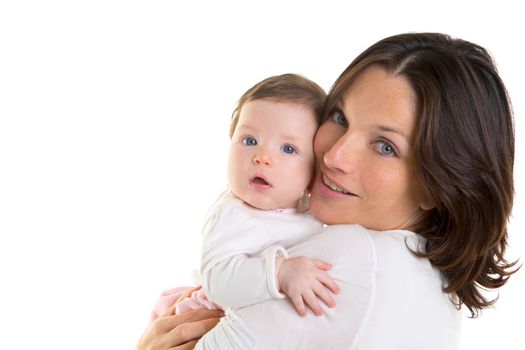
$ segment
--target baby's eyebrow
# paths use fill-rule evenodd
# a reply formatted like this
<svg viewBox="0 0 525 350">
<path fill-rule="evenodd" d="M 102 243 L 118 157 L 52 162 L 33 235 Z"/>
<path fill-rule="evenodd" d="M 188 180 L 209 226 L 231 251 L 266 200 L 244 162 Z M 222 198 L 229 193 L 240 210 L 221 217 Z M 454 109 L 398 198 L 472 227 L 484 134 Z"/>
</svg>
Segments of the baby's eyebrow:
<svg viewBox="0 0 525 350">
<path fill-rule="evenodd" d="M 300 143 L 300 138 L 298 138 L 294 135 L 288 134 L 285 134 L 281 135 L 281 137 L 288 142 L 293 143 Z"/>
<path fill-rule="evenodd" d="M 256 129 L 246 124 L 239 124 L 241 125 L 237 125 L 237 129 L 243 129 L 252 130 L 252 131 Z"/>
<path fill-rule="evenodd" d="M 302 137 L 302 135 L 294 134 L 284 133 L 279 136 L 286 142 L 291 144 L 296 147 L 307 148 L 311 145 L 313 145 L 313 135 L 310 139 L 310 137 Z"/>
</svg>

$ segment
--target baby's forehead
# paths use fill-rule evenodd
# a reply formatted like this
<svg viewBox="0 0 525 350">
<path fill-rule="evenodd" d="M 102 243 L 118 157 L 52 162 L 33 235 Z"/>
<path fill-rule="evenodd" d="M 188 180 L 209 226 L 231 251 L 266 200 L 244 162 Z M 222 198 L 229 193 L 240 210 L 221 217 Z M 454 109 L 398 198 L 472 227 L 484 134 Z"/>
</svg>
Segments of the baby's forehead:
<svg viewBox="0 0 525 350">
<path fill-rule="evenodd" d="M 243 105 L 240 109 L 240 119 L 257 118 L 272 116 L 284 118 L 291 116 L 297 116 L 297 123 L 307 123 L 312 121 L 316 121 L 316 113 L 313 107 L 301 102 L 290 100 L 266 99 L 260 99 L 250 100 L 243 104 Z"/>
<path fill-rule="evenodd" d="M 282 101 L 263 99 L 249 101 L 242 106 L 239 118 L 236 122 L 235 130 L 245 132 L 254 131 L 271 133 L 278 135 L 284 135 L 299 139 L 311 139 L 318 126 L 316 116 L 314 110 L 301 103 L 295 102 Z"/>
<path fill-rule="evenodd" d="M 302 124 L 296 121 L 292 121 L 288 123 L 273 123 L 259 120 L 256 122 L 249 120 L 245 121 L 241 119 L 236 128 L 238 131 L 247 132 L 265 132 L 269 135 L 279 136 L 289 138 L 305 138 L 309 136 L 305 133 L 302 127 L 301 128 Z"/>
</svg>

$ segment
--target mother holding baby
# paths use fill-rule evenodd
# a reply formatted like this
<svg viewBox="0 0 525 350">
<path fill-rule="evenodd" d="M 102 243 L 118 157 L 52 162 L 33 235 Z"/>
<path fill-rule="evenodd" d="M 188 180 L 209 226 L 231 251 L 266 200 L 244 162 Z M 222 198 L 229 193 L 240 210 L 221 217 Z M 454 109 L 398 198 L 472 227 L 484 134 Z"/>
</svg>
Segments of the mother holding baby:
<svg viewBox="0 0 525 350">
<path fill-rule="evenodd" d="M 206 339 L 215 339 L 226 330 L 242 334 L 243 344 L 221 344 L 223 349 L 457 349 L 459 345 L 460 307 L 465 307 L 474 315 L 494 303 L 482 294 L 482 289 L 497 289 L 506 283 L 514 264 L 506 261 L 504 255 L 507 242 L 507 222 L 511 213 L 513 198 L 514 132 L 509 98 L 492 60 L 484 48 L 469 42 L 436 33 L 416 33 L 398 35 L 381 40 L 360 54 L 340 76 L 330 90 L 326 103 L 323 122 L 316 135 L 314 145 L 317 167 L 310 202 L 310 212 L 327 225 L 322 232 L 287 250 L 290 256 L 305 256 L 330 262 L 333 266 L 330 272 L 341 288 L 336 307 L 327 311 L 325 316 L 300 318 L 287 300 L 275 299 L 241 308 L 228 315 L 215 327 L 221 314 L 217 311 L 199 310 L 179 315 L 169 314 L 154 321 L 141 338 L 137 349 L 191 349 L 203 335 L 197 349 L 216 349 Z"/>
</svg>

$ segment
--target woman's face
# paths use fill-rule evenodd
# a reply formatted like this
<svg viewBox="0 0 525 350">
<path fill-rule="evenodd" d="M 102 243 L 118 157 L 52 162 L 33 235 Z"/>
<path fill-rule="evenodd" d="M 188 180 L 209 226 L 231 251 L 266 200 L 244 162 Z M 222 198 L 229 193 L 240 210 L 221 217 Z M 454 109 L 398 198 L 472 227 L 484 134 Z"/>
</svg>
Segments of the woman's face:
<svg viewBox="0 0 525 350">
<path fill-rule="evenodd" d="M 311 199 L 311 212 L 322 221 L 328 224 L 359 224 L 367 228 L 377 230 L 410 229 L 422 215 L 424 209 L 429 209 L 423 198 L 415 173 L 415 168 L 411 146 L 416 120 L 416 97 L 408 81 L 402 76 L 395 76 L 378 66 L 372 66 L 363 71 L 352 84 L 328 119 L 319 129 L 314 140 L 314 150 L 318 163 Z"/>
</svg>

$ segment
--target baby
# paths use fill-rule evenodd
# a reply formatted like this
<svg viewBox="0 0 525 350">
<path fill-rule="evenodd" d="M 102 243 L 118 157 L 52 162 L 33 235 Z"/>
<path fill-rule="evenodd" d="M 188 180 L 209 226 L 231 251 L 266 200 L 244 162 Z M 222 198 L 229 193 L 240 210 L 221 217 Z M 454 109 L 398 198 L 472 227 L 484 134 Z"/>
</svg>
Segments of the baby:
<svg viewBox="0 0 525 350">
<path fill-rule="evenodd" d="M 326 271 L 332 266 L 324 261 L 302 257 L 288 259 L 286 248 L 319 231 L 324 225 L 307 213 L 306 198 L 314 167 L 313 139 L 320 122 L 325 93 L 317 84 L 301 76 L 293 74 L 285 74 L 268 78 L 256 84 L 242 95 L 234 111 L 230 131 L 230 145 L 228 167 L 229 189 L 222 194 L 211 208 L 204 224 L 201 266 L 202 289 L 193 290 L 190 297 L 177 302 L 176 313 L 204 307 L 209 308 L 235 309 L 273 298 L 290 298 L 300 315 L 306 316 L 308 307 L 317 315 L 323 314 L 319 298 L 330 308 L 336 305 L 331 293 L 339 293 L 339 287 Z M 175 297 L 173 290 L 164 295 L 172 304 Z M 156 310 L 159 315 L 170 305 L 166 305 Z"/>
</svg>

